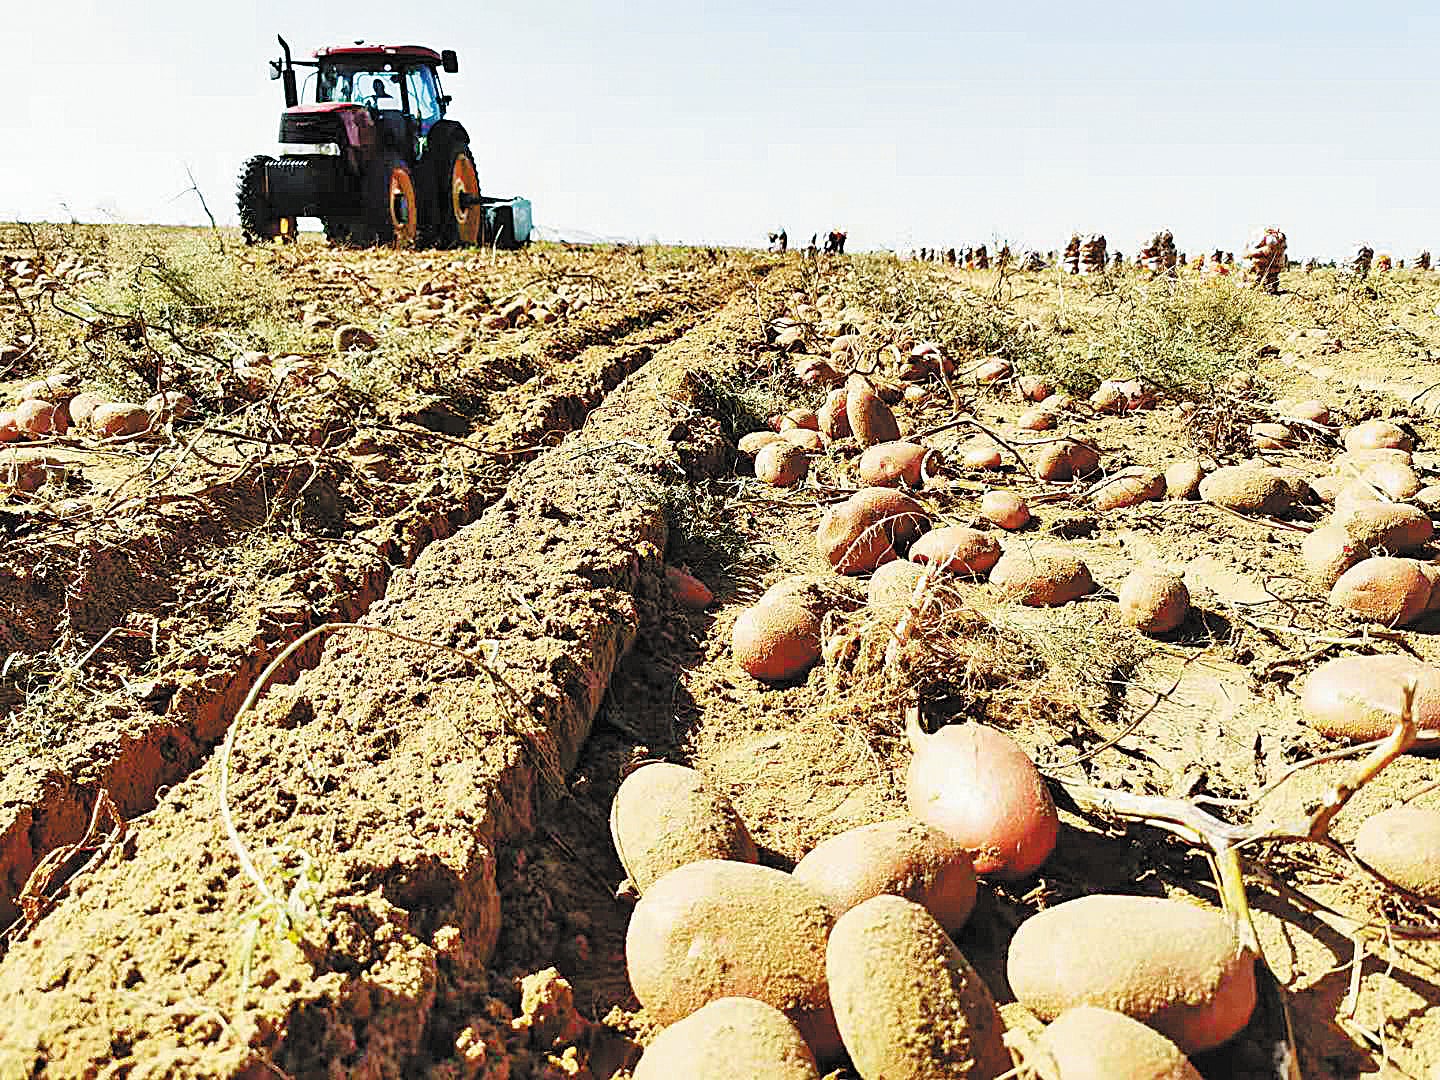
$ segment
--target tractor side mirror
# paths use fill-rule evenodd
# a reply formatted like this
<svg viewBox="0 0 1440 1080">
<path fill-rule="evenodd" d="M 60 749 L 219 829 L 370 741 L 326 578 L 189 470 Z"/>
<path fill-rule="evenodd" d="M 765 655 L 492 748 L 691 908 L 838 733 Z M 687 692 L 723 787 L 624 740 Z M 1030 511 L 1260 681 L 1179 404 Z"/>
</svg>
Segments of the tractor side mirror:
<svg viewBox="0 0 1440 1080">
<path fill-rule="evenodd" d="M 458 57 L 454 50 L 447 49 L 442 51 L 441 55 L 442 67 L 443 71 L 449 74 L 453 74 L 458 72 Z"/>
<path fill-rule="evenodd" d="M 272 59 L 269 63 L 270 79 L 273 81 L 280 79 L 282 70 L 281 61 Z"/>
</svg>

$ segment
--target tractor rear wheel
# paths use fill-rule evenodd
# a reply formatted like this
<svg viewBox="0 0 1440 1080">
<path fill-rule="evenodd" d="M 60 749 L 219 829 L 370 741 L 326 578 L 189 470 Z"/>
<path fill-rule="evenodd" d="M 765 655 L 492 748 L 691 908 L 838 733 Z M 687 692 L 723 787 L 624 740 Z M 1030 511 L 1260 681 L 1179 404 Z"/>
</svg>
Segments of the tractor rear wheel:
<svg viewBox="0 0 1440 1080">
<path fill-rule="evenodd" d="M 267 242 L 285 231 L 294 236 L 294 219 L 284 219 L 289 225 L 288 230 L 282 230 L 282 220 L 270 204 L 266 180 L 266 168 L 275 160 L 267 155 L 256 155 L 246 160 L 238 177 L 236 193 L 239 219 L 246 243 Z"/>
<path fill-rule="evenodd" d="M 442 248 L 475 245 L 479 240 L 484 210 L 480 203 L 480 188 L 473 158 L 467 143 L 457 143 L 450 150 L 445 168 L 439 175 L 436 205 L 437 213 L 434 233 L 436 246 Z"/>
<path fill-rule="evenodd" d="M 383 182 L 383 205 L 377 208 L 375 220 L 381 242 L 400 248 L 414 248 L 419 228 L 419 212 L 413 176 L 409 166 L 398 155 L 391 155 L 382 166 L 381 178 Z"/>
</svg>

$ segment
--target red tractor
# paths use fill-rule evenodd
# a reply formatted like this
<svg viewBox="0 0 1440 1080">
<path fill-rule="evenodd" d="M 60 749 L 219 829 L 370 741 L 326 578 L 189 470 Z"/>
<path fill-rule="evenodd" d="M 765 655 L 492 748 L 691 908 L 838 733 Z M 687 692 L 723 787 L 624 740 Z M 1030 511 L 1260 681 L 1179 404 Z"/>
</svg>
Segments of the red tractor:
<svg viewBox="0 0 1440 1080">
<path fill-rule="evenodd" d="M 293 61 L 288 43 L 279 39 L 284 56 L 271 62 L 271 78 L 283 80 L 286 108 L 281 116 L 277 154 L 252 156 L 243 166 L 236 189 L 240 222 L 248 242 L 294 237 L 297 217 L 319 217 L 330 242 L 362 246 L 378 243 L 449 248 L 477 242 L 487 233 L 503 246 L 518 246 L 529 240 L 529 204 L 524 200 L 483 199 L 465 127 L 445 115 L 451 99 L 442 92 L 438 71 L 457 72 L 457 54 L 416 46 L 357 45 L 316 50 L 312 61 Z M 305 83 L 307 103 L 301 104 L 295 68 L 315 68 Z"/>
</svg>

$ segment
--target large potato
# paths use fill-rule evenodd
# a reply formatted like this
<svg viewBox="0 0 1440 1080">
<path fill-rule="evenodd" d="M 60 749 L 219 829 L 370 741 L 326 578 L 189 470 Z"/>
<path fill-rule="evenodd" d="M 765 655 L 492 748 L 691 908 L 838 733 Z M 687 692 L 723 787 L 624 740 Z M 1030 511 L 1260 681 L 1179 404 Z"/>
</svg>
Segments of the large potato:
<svg viewBox="0 0 1440 1080">
<path fill-rule="evenodd" d="M 1332 587 L 1329 599 L 1331 604 L 1348 610 L 1364 619 L 1391 627 L 1407 625 L 1425 613 L 1430 600 L 1430 582 L 1415 561 L 1387 556 L 1365 559 L 1344 572 Z"/>
<path fill-rule="evenodd" d="M 991 570 L 1000 557 L 1000 547 L 994 536 L 962 526 L 947 526 L 932 530 L 914 542 L 910 549 L 909 558 L 912 562 L 928 565 L 937 565 L 940 569 L 950 573 L 982 577 Z"/>
<path fill-rule="evenodd" d="M 1166 490 L 1166 483 L 1163 475 L 1153 470 L 1141 467 L 1131 467 L 1123 469 L 1108 477 L 1097 486 L 1092 496 L 1093 507 L 1100 512 L 1136 505 L 1142 502 L 1163 498 Z"/>
<path fill-rule="evenodd" d="M 976 876 L 969 851 L 942 831 L 911 818 L 902 818 L 850 829 L 821 842 L 798 862 L 792 875 L 823 896 L 837 916 L 871 898 L 886 894 L 901 896 L 925 907 L 948 933 L 958 932 L 970 915 L 976 900 Z"/>
<path fill-rule="evenodd" d="M 892 487 L 902 482 L 913 488 L 920 486 L 923 478 L 922 470 L 928 456 L 934 460 L 932 452 L 924 446 L 904 441 L 897 441 L 877 444 L 866 449 L 858 461 L 857 469 L 861 482 L 868 486 Z"/>
<path fill-rule="evenodd" d="M 862 448 L 900 439 L 900 431 L 893 412 L 879 397 L 870 383 L 864 376 L 856 374 L 849 377 L 846 384 L 846 416 L 852 432 Z"/>
<path fill-rule="evenodd" d="M 1033 873 L 1053 851 L 1058 834 L 1058 816 L 1046 784 L 1026 752 L 1005 733 L 978 723 L 947 725 L 929 736 L 916 729 L 909 732 L 914 753 L 906 775 L 907 805 L 911 816 L 940 830 L 971 853 L 976 872 L 1012 881 Z"/>
<path fill-rule="evenodd" d="M 1044 910 L 1022 923 L 1011 942 L 1006 970 L 1016 998 L 1043 1020 L 1052 1020 L 1071 1007 L 1089 1005 L 1117 1010 L 1162 1032 L 1187 1054 L 1222 1045 L 1246 1025 L 1256 1002 L 1255 958 L 1239 941 L 1225 914 L 1180 901 L 1117 895 L 1088 895 Z"/>
<path fill-rule="evenodd" d="M 899 549 L 906 549 L 930 525 L 924 507 L 909 497 L 887 488 L 864 488 L 844 502 L 826 510 L 817 528 L 816 538 L 817 548 L 838 572 L 846 574 L 866 573 L 899 557 Z"/>
<path fill-rule="evenodd" d="M 1003 597 L 1031 606 L 1057 606 L 1073 601 L 1094 591 L 1094 582 L 1086 563 L 1073 553 L 1060 547 L 1025 547 L 1015 546 L 1005 552 L 991 570 L 990 580 Z"/>
<path fill-rule="evenodd" d="M 1405 431 L 1390 421 L 1376 419 L 1364 422 L 1348 430 L 1344 437 L 1345 450 L 1351 452 L 1373 449 L 1399 449 L 1408 451 L 1413 449 L 1414 442 Z"/>
<path fill-rule="evenodd" d="M 1370 816 L 1359 829 L 1354 844 L 1355 854 L 1394 883 L 1416 894 L 1431 904 L 1440 904 L 1440 810 L 1402 804 Z"/>
<path fill-rule="evenodd" d="M 1087 1006 L 1080 1006 L 1066 1010 L 1048 1026 L 1037 1041 L 1038 1059 L 1035 1064 L 1042 1080 L 1202 1080 L 1201 1075 L 1173 1042 L 1152 1028 L 1119 1012 Z"/>
<path fill-rule="evenodd" d="M 732 650 L 737 663 L 749 674 L 762 681 L 779 682 L 798 678 L 814 665 L 820 654 L 820 617 L 800 602 L 779 600 L 753 606 L 744 610 L 735 622 L 732 633 Z"/>
<path fill-rule="evenodd" d="M 1160 634 L 1172 631 L 1183 623 L 1189 612 L 1190 596 L 1182 573 L 1164 568 L 1146 565 L 1134 568 L 1126 578 L 1118 591 L 1119 608 L 1123 621 L 1145 633 Z"/>
<path fill-rule="evenodd" d="M 675 1023 L 713 1001 L 732 996 L 751 997 L 776 1007 L 794 1022 L 819 1061 L 835 1058 L 841 1049 L 826 983 L 825 950 L 834 917 L 825 901 L 808 886 L 780 871 L 748 863 L 708 860 L 682 866 L 656 881 L 636 905 L 626 934 L 626 964 L 633 992 L 652 1018 L 660 1024 Z"/>
<path fill-rule="evenodd" d="M 720 998 L 664 1029 L 648 1046 L 633 1073 L 633 1080 L 734 1080 L 738 1078 L 772 1078 L 776 1080 L 820 1080 L 815 1057 L 794 1024 L 775 1007 L 749 997 Z"/>
<path fill-rule="evenodd" d="M 817 423 L 820 433 L 830 442 L 850 437 L 852 433 L 848 419 L 846 408 L 846 392 L 844 388 L 837 388 L 829 393 L 826 401 L 817 414 Z"/>
<path fill-rule="evenodd" d="M 1095 448 L 1086 443 L 1067 438 L 1043 446 L 1036 458 L 1034 472 L 1042 479 L 1052 481 L 1067 481 L 1073 479 L 1081 479 L 1094 473 L 1099 467 L 1099 456 Z"/>
<path fill-rule="evenodd" d="M 1370 656 L 1344 656 L 1323 663 L 1306 678 L 1301 697 L 1301 708 L 1308 722 L 1319 731 L 1333 737 L 1365 741 L 1383 738 L 1395 728 L 1403 703 L 1403 686 L 1412 679 L 1417 685 L 1413 706 L 1417 728 L 1440 731 L 1440 668 L 1402 655 L 1383 654 Z"/>
<path fill-rule="evenodd" d="M 1241 513 L 1281 516 L 1287 513 L 1304 494 L 1304 482 L 1297 477 L 1283 470 L 1242 465 L 1222 467 L 1204 478 L 1198 488 L 1201 499 Z"/>
<path fill-rule="evenodd" d="M 928 910 L 899 896 L 883 895 L 865 901 L 840 917 L 831 933 L 826 954 L 826 970 L 837 1023 L 850 1058 L 862 1080 L 937 1080 L 960 1076 L 992 1079 L 1011 1070 L 1011 1059 L 1003 1043 L 1004 1025 L 988 988 Z"/>
<path fill-rule="evenodd" d="M 699 771 L 675 764 L 657 762 L 643 765 L 623 780 L 612 802 L 609 822 L 612 842 L 635 889 L 643 894 L 658 878 L 681 865 L 711 858 L 753 863 L 757 856 L 755 843 L 728 798 L 707 786 Z"/>
</svg>

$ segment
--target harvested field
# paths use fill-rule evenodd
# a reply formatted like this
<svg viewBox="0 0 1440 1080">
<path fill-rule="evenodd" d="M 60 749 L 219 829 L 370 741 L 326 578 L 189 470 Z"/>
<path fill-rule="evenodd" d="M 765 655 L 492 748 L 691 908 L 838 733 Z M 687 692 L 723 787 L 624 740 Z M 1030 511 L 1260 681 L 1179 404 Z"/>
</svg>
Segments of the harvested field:
<svg viewBox="0 0 1440 1080">
<path fill-rule="evenodd" d="M 1345 500 L 1421 507 L 1440 461 L 1431 366 L 1440 345 L 1440 274 L 1396 271 L 1360 284 L 1329 273 L 1286 273 L 1273 297 L 1220 277 L 958 270 L 871 256 L 828 259 L 697 250 L 603 249 L 448 255 L 238 245 L 204 231 L 81 228 L 5 231 L 0 333 L 10 390 L 57 373 L 120 402 L 183 392 L 191 409 L 115 439 L 80 430 L 0 446 L 10 479 L 41 458 L 39 484 L 10 483 L 0 508 L 0 761 L 0 1076 L 626 1077 L 658 1027 L 627 978 L 625 934 L 635 902 L 610 835 L 610 802 L 624 777 L 651 759 L 690 765 L 739 812 L 765 865 L 787 870 L 825 838 L 906 813 L 907 714 L 927 729 L 974 720 L 1010 734 L 1048 778 L 1062 822 L 1054 853 L 1032 875 L 987 877 L 956 944 L 986 982 L 1020 1051 L 1043 1025 L 1010 988 L 1005 958 L 1016 929 L 1036 912 L 1093 892 L 1176 898 L 1232 913 L 1264 957 L 1262 1007 L 1237 1039 L 1193 1058 L 1206 1078 L 1277 1076 L 1275 1048 L 1294 1049 L 1303 1077 L 1432 1077 L 1440 1062 L 1440 911 L 1350 861 L 1361 822 L 1398 803 L 1440 808 L 1431 739 L 1385 761 L 1312 841 L 1293 841 L 1356 763 L 1301 710 L 1305 677 L 1335 657 L 1398 654 L 1440 664 L 1434 613 L 1393 624 L 1336 604 L 1300 546 Z M 865 603 L 865 575 L 842 579 L 815 545 L 820 517 L 862 487 L 857 439 L 816 435 L 798 484 L 763 484 L 736 443 L 792 409 L 817 410 L 858 371 L 928 456 L 910 493 L 933 525 L 977 528 L 1015 564 L 1055 549 L 1084 561 L 1094 588 L 1058 607 L 1019 604 L 1011 585 L 931 568 L 899 601 Z M 737 666 L 731 635 L 742 612 L 792 574 L 826 581 L 814 663 L 788 681 L 761 682 Z M 1180 461 L 1271 470 L 1267 501 L 1164 496 L 1151 477 Z M 1174 630 L 1145 634 L 1125 619 L 1126 576 L 1152 562 L 1183 576 L 1190 610 Z M 1370 419 L 1392 419 L 1413 442 L 1414 491 L 1341 458 L 1346 430 Z M 1228 871 L 1198 836 L 1154 825 L 1177 805 L 1251 834 Z M 995 489 L 1022 495 L 1033 518 L 1014 532 L 994 527 L 981 503 Z M 1098 469 L 1042 479 L 1064 438 L 1095 448 Z M 672 571 L 686 567 L 714 599 L 688 604 Z M 1437 559 L 1429 540 L 1404 548 L 1417 567 Z M 966 465 L 976 448 L 999 453 L 999 468 Z M 1328 419 L 1298 418 L 1308 398 L 1328 406 Z M 1016 425 L 1039 405 L 1051 423 Z"/>
</svg>

